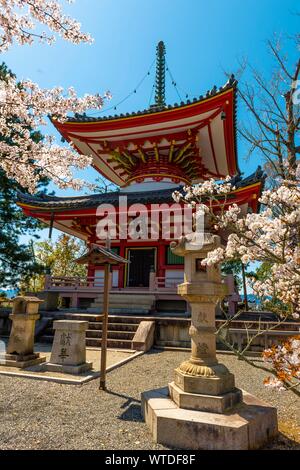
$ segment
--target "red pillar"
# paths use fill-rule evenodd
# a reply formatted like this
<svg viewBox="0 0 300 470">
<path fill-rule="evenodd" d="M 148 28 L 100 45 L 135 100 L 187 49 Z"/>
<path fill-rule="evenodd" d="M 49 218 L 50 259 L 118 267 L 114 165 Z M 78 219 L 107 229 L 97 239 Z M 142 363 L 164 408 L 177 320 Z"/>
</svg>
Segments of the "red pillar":
<svg viewBox="0 0 300 470">
<path fill-rule="evenodd" d="M 124 288 L 125 272 L 125 266 L 123 263 L 119 268 L 119 272 L 118 287 L 120 288 Z M 125 247 L 126 249 L 126 240 L 120 240 L 120 251 L 119 253 L 121 257 L 126 258 Z"/>
<path fill-rule="evenodd" d="M 164 242 L 160 241 L 158 246 L 157 263 L 157 273 L 158 277 L 164 277 L 165 275 L 165 256 L 166 246 Z"/>
</svg>

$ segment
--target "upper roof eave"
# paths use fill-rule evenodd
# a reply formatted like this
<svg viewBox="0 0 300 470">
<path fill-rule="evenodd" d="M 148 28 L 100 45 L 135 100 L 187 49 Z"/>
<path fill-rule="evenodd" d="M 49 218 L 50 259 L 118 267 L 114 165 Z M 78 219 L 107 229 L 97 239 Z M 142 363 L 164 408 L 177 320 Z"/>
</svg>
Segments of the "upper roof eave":
<svg viewBox="0 0 300 470">
<path fill-rule="evenodd" d="M 99 116 L 97 117 L 87 116 L 86 113 L 81 114 L 77 113 L 72 117 L 68 117 L 65 123 L 94 123 L 106 121 L 111 121 L 146 115 L 155 114 L 186 107 L 190 106 L 192 104 L 197 104 L 205 101 L 209 99 L 217 96 L 231 89 L 235 91 L 238 83 L 233 74 L 232 74 L 228 80 L 224 85 L 219 88 L 215 85 L 212 89 L 208 90 L 206 94 L 192 100 L 182 101 L 180 104 L 176 103 L 174 105 L 170 105 L 159 107 L 153 107 L 139 111 L 117 115 Z M 57 121 L 54 116 L 50 118 L 55 126 L 57 124 L 59 125 Z M 234 107 L 236 110 L 236 100 L 234 100 Z"/>
<path fill-rule="evenodd" d="M 127 196 L 127 200 L 128 204 L 139 203 L 145 204 L 150 203 L 160 203 L 172 201 L 172 193 L 176 190 L 182 190 L 182 185 L 175 188 L 149 191 L 131 192 L 119 191 L 102 194 L 96 194 L 84 196 L 66 197 L 47 196 L 39 197 L 18 192 L 18 204 L 39 209 L 46 212 L 56 212 L 68 210 L 87 209 L 94 208 L 103 203 L 110 204 L 117 204 L 119 200 L 119 196 Z M 243 179 L 239 174 L 230 180 L 237 190 L 249 187 L 254 184 L 260 182 L 264 185 L 265 175 L 260 166 L 254 173 Z"/>
</svg>

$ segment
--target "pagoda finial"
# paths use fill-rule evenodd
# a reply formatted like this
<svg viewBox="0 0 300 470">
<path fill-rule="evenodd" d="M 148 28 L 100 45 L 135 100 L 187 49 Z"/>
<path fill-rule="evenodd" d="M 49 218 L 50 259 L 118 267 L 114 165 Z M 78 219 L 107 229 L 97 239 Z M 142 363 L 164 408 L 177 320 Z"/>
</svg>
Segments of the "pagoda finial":
<svg viewBox="0 0 300 470">
<path fill-rule="evenodd" d="M 155 106 L 159 107 L 163 107 L 166 105 L 165 100 L 165 58 L 166 50 L 164 42 L 160 41 L 157 46 L 156 51 L 156 70 L 155 93 Z"/>
</svg>

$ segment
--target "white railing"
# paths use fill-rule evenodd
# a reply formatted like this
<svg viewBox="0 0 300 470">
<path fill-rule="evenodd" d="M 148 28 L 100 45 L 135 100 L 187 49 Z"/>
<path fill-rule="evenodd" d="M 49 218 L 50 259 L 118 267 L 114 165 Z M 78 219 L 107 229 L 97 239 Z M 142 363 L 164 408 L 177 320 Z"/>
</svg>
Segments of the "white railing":
<svg viewBox="0 0 300 470">
<path fill-rule="evenodd" d="M 86 291 L 90 290 L 92 291 L 96 290 L 101 291 L 104 287 L 104 279 L 92 276 L 84 278 L 45 275 L 45 290 L 49 291 L 50 290 L 57 291 L 61 290 L 76 291 Z M 174 278 L 162 277 L 164 276 L 157 277 L 155 273 L 150 273 L 149 282 L 149 287 L 146 287 L 142 290 L 157 291 L 170 291 L 176 293 L 178 284 L 182 283 L 183 281 L 182 277 Z M 116 286 L 112 289 L 125 290 L 142 289 L 135 287 L 127 287 L 118 289 Z"/>
<path fill-rule="evenodd" d="M 183 281 L 182 277 L 175 278 L 159 277 L 155 277 L 154 285 L 154 289 L 156 290 L 165 289 L 177 291 L 177 288 L 178 284 L 182 283 Z"/>
<path fill-rule="evenodd" d="M 67 288 L 72 290 L 85 289 L 100 289 L 104 287 L 104 280 L 100 278 L 94 277 L 93 276 L 84 278 L 73 277 L 69 277 L 51 276 L 47 275 L 45 279 L 45 290 L 59 290 L 62 288 Z"/>
</svg>

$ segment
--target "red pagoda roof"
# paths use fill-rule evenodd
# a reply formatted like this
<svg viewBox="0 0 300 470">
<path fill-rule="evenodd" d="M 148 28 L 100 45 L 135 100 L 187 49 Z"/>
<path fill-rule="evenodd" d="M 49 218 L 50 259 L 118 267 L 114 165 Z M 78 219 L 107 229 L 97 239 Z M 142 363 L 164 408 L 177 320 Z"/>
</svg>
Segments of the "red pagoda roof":
<svg viewBox="0 0 300 470">
<path fill-rule="evenodd" d="M 93 167 L 108 179 L 123 188 L 133 182 L 141 182 L 148 178 L 157 181 L 166 179 L 176 183 L 195 183 L 212 177 L 221 179 L 229 175 L 233 176 L 239 173 L 237 162 L 235 117 L 236 113 L 236 82 L 233 75 L 225 86 L 217 90 L 215 86 L 206 96 L 194 101 L 166 107 L 152 107 L 148 110 L 123 116 L 110 116 L 106 118 L 94 118 L 83 116 L 77 116 L 61 123 L 53 117 L 52 121 L 63 137 L 74 145 L 79 153 L 93 156 Z"/>
<path fill-rule="evenodd" d="M 18 204 L 23 210 L 26 215 L 34 217 L 49 225 L 51 224 L 59 230 L 86 240 L 94 233 L 97 220 L 97 207 L 102 204 L 106 204 L 112 205 L 118 208 L 120 203 L 119 196 L 127 196 L 128 206 L 137 203 L 141 203 L 147 206 L 152 203 L 167 204 L 175 204 L 172 195 L 175 189 L 182 190 L 182 186 L 174 189 L 134 192 L 114 192 L 102 194 L 95 194 L 87 196 L 66 197 L 46 196 L 48 195 L 35 196 L 19 193 L 18 196 Z M 259 198 L 264 182 L 264 175 L 259 167 L 256 172 L 243 180 L 240 175 L 232 179 L 232 184 L 234 184 L 236 189 L 231 192 L 227 199 L 226 207 L 234 203 L 238 204 L 241 208 L 244 214 L 250 210 L 257 213 L 259 206 Z M 222 203 L 222 197 L 219 202 Z"/>
</svg>

